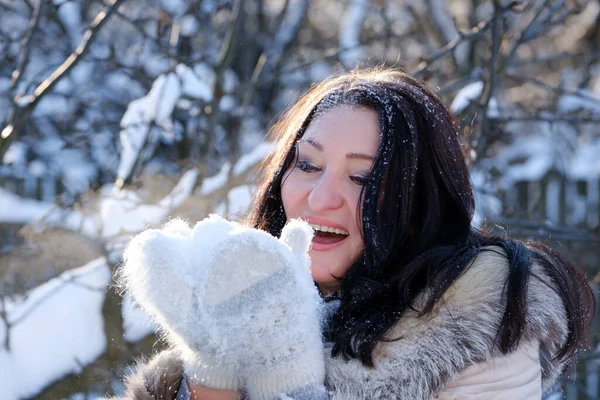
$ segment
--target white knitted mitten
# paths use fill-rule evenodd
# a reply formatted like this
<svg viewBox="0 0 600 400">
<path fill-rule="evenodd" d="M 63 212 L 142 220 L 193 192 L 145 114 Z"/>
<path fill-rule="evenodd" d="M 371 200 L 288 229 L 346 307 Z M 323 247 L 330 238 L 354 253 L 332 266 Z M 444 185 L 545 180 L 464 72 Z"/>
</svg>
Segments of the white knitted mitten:
<svg viewBox="0 0 600 400">
<path fill-rule="evenodd" d="M 203 287 L 199 287 L 199 302 L 207 319 L 215 328 L 215 342 L 225 362 L 240 366 L 249 397 L 253 400 L 273 399 L 277 394 L 290 392 L 297 389 L 324 382 L 325 370 L 319 315 L 322 303 L 310 273 L 310 261 L 308 251 L 314 231 L 305 222 L 294 220 L 285 225 L 280 240 L 261 230 L 245 228 L 231 231 L 212 251 L 212 256 L 206 264 L 206 279 Z"/>
<path fill-rule="evenodd" d="M 149 230 L 134 238 L 126 251 L 123 278 L 134 299 L 156 320 L 182 354 L 190 380 L 213 388 L 236 389 L 244 384 L 252 400 L 273 399 L 276 395 L 323 382 L 325 371 L 319 320 L 321 301 L 310 274 L 308 251 L 313 232 L 306 222 L 292 221 L 284 228 L 280 240 L 261 230 L 245 228 L 216 216 L 212 216 L 197 224 L 192 231 L 184 222 L 174 221 L 161 230 Z"/>
<path fill-rule="evenodd" d="M 203 249 L 195 247 L 198 242 L 211 243 L 214 239 L 217 243 L 238 225 L 211 216 L 198 224 L 193 232 L 183 220 L 173 220 L 160 230 L 154 229 L 145 231 L 133 238 L 124 253 L 125 262 L 121 270 L 121 278 L 135 302 L 155 320 L 164 332 L 166 337 L 181 354 L 188 378 L 193 382 L 217 389 L 240 389 L 243 384 L 236 365 L 226 363 L 219 357 L 218 350 L 211 342 L 209 327 L 198 306 L 196 286 L 201 275 L 201 264 L 195 256 Z M 211 237 L 202 237 L 194 231 L 210 232 Z M 203 259 L 208 258 L 208 249 L 204 249 Z"/>
</svg>

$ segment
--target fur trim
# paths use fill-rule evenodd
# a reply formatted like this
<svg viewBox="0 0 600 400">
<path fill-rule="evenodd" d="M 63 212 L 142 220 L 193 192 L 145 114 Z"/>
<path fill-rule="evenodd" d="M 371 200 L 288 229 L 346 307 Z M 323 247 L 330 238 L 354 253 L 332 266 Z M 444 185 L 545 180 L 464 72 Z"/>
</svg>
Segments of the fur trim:
<svg viewBox="0 0 600 400">
<path fill-rule="evenodd" d="M 142 360 L 136 363 L 136 366 L 133 372 L 125 377 L 125 397 L 120 400 L 175 400 L 178 391 L 181 385 L 184 371 L 182 362 L 174 350 L 167 350 L 155 355 L 150 361 Z"/>
<path fill-rule="evenodd" d="M 329 359 L 327 367 L 327 386 L 333 390 L 333 400 L 366 399 L 430 399 L 443 388 L 444 384 L 466 368 L 478 362 L 491 361 L 501 356 L 495 340 L 505 308 L 504 286 L 508 272 L 508 263 L 505 253 L 497 247 L 481 253 L 466 271 L 442 297 L 430 314 L 419 318 L 415 312 L 407 312 L 387 335 L 391 342 L 380 342 L 375 351 L 375 368 L 366 368 L 357 360 Z M 532 271 L 535 276 L 529 281 L 527 323 L 522 340 L 522 345 L 537 343 L 552 352 L 564 342 L 567 332 L 565 311 L 561 300 L 552 287 L 539 265 L 534 264 Z M 562 371 L 564 364 L 549 362 L 547 358 L 542 358 L 543 390 L 551 386 Z M 416 304 L 417 310 L 427 297 L 426 292 Z"/>
</svg>

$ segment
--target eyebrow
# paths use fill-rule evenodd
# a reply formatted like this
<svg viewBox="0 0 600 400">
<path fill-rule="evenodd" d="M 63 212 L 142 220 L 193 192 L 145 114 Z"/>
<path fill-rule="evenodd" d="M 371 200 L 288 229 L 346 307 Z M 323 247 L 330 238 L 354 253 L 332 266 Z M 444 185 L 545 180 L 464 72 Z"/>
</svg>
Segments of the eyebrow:
<svg viewBox="0 0 600 400">
<path fill-rule="evenodd" d="M 351 159 L 357 159 L 362 160 L 373 161 L 374 157 L 366 154 L 360 153 L 351 152 L 346 155 L 346 158 Z M 318 142 L 312 138 L 304 138 L 299 141 L 302 142 L 307 143 L 309 144 L 318 150 L 318 151 L 323 152 L 323 146 Z"/>
</svg>

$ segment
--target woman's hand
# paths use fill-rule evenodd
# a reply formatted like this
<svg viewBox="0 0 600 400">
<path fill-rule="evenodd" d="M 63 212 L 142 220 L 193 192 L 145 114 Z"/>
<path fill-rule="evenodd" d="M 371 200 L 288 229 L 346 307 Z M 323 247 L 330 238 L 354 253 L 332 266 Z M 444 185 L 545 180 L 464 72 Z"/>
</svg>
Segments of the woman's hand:
<svg viewBox="0 0 600 400">
<path fill-rule="evenodd" d="M 121 270 L 122 282 L 136 303 L 156 321 L 166 338 L 180 354 L 185 366 L 185 372 L 191 380 L 216 389 L 240 389 L 243 383 L 236 365 L 226 363 L 219 357 L 218 350 L 213 344 L 209 327 L 198 303 L 198 289 L 205 277 L 202 260 L 208 258 L 208 254 L 201 254 L 202 242 L 206 252 L 211 241 L 209 237 L 202 238 L 200 233 L 210 231 L 213 239 L 218 242 L 238 225 L 219 218 L 208 218 L 200 222 L 193 230 L 182 220 L 173 220 L 161 229 L 153 229 L 145 231 L 133 238 L 124 253 L 125 262 Z"/>
<path fill-rule="evenodd" d="M 125 263 L 122 274 L 127 287 L 135 299 L 158 323 L 168 338 L 180 352 L 191 383 L 218 389 L 237 389 L 245 385 L 251 399 L 269 399 L 281 393 L 324 381 L 324 363 L 319 325 L 320 298 L 311 277 L 308 251 L 313 233 L 308 224 L 294 220 L 284 228 L 280 240 L 263 231 L 243 227 L 213 215 L 191 229 L 182 221 L 171 222 L 161 230 L 149 230 L 134 238 L 125 253 Z"/>
<path fill-rule="evenodd" d="M 187 384 L 190 395 L 189 400 L 239 400 L 242 398 L 242 394 L 240 391 L 230 390 L 225 390 L 213 389 L 205 386 L 192 384 L 192 383 L 183 381 L 182 384 Z"/>
<path fill-rule="evenodd" d="M 245 386 L 251 399 L 272 399 L 276 394 L 292 391 L 309 385 L 323 383 L 325 373 L 322 341 L 319 324 L 321 300 L 310 273 L 308 252 L 314 231 L 304 222 L 295 219 L 284 226 L 280 240 L 261 230 L 244 228 L 231 231 L 212 251 L 206 263 L 206 280 L 198 292 L 199 303 L 207 322 L 214 327 L 214 343 L 220 350 L 220 355 L 227 363 L 240 366 L 245 380 Z"/>
</svg>

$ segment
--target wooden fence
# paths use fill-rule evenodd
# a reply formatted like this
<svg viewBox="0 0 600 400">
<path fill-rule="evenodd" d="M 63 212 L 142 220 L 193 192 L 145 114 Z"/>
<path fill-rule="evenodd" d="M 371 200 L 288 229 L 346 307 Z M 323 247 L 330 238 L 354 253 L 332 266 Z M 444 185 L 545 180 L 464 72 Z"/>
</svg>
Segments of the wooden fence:
<svg viewBox="0 0 600 400">
<path fill-rule="evenodd" d="M 512 215 L 518 218 L 523 218 L 536 221 L 546 221 L 559 226 L 594 229 L 599 225 L 600 207 L 600 176 L 587 179 L 571 179 L 555 171 L 551 171 L 539 181 L 518 181 L 510 188 L 500 193 L 500 198 L 503 203 L 503 215 Z"/>
<path fill-rule="evenodd" d="M 22 168 L 16 168 L 5 166 L 0 166 L 0 187 L 14 194 L 27 198 L 53 203 L 57 195 L 62 194 L 65 189 L 60 176 L 52 174 L 47 174 L 43 176 L 35 175 Z"/>
</svg>

